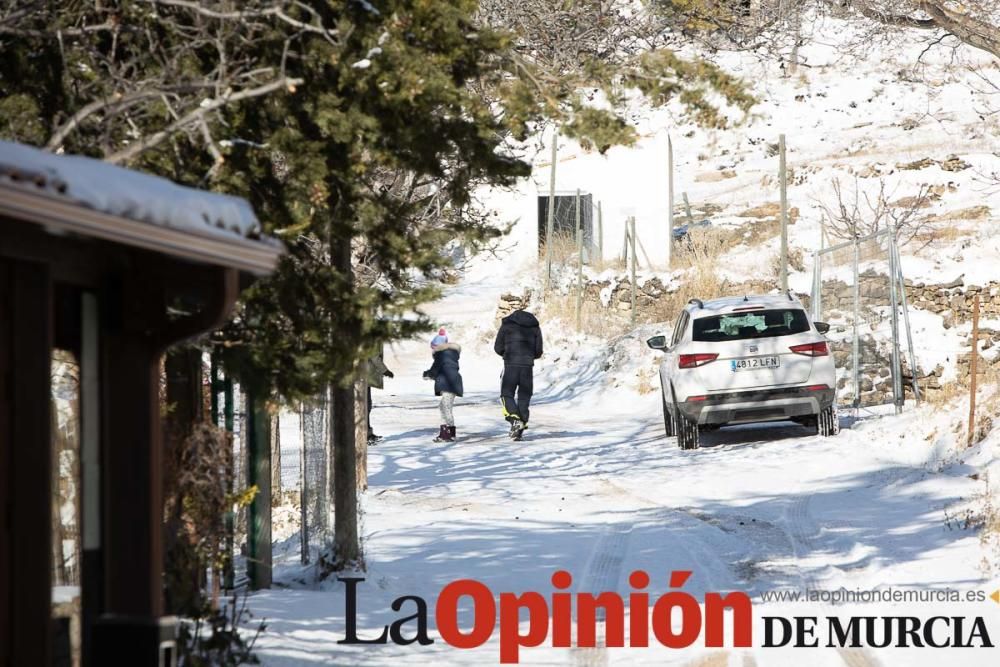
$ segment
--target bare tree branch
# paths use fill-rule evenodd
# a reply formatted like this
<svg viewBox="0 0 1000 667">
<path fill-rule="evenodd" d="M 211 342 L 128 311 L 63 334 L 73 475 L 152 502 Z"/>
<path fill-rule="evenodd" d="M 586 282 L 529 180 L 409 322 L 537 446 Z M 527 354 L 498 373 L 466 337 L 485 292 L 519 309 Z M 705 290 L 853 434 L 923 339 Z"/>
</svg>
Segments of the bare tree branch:
<svg viewBox="0 0 1000 667">
<path fill-rule="evenodd" d="M 262 96 L 283 88 L 287 90 L 302 83 L 303 79 L 283 77 L 264 85 L 239 91 L 222 97 L 204 101 L 199 107 L 189 112 L 184 116 L 148 137 L 143 137 L 123 149 L 105 156 L 105 161 L 115 164 L 126 162 L 135 157 L 144 150 L 154 147 L 169 137 L 174 133 L 202 121 L 207 113 L 239 101 Z"/>
</svg>

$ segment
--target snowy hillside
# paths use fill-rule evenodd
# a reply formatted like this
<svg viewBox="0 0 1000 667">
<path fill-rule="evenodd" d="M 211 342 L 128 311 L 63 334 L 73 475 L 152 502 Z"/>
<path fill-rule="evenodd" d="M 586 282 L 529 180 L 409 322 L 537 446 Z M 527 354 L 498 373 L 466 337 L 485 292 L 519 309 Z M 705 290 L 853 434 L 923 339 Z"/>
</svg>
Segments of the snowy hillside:
<svg viewBox="0 0 1000 667">
<path fill-rule="evenodd" d="M 635 215 L 639 236 L 655 266 L 664 268 L 667 212 L 667 135 L 673 140 L 678 225 L 685 221 L 680 194 L 687 193 L 696 217 L 711 204 L 714 225 L 747 225 L 775 214 L 747 214 L 779 199 L 776 150 L 779 134 L 786 134 L 789 169 L 789 205 L 800 212 L 790 230 L 790 244 L 810 254 L 819 244 L 822 206 L 834 207 L 833 179 L 852 192 L 856 181 L 862 195 L 878 193 L 881 178 L 892 200 L 915 196 L 922 185 L 932 188 L 932 200 L 922 213 L 939 221 L 938 226 L 956 227 L 952 216 L 969 217 L 956 223 L 966 238 L 935 243 L 930 251 L 908 253 L 906 276 L 922 282 L 965 274 L 967 282 L 981 284 L 994 277 L 988 259 L 1000 250 L 997 238 L 988 231 L 1000 214 L 1000 114 L 987 114 L 998 107 L 997 95 L 980 77 L 1000 78 L 995 60 L 969 47 L 923 51 L 928 44 L 919 34 L 901 45 L 854 56 L 843 55 L 840 47 L 853 39 L 851 25 L 828 17 L 818 28 L 827 44 L 809 43 L 799 52 L 805 63 L 795 75 L 785 73 L 779 65 L 750 54 L 718 53 L 711 57 L 729 71 L 744 78 L 759 101 L 746 125 L 727 130 L 706 130 L 680 120 L 680 107 L 651 110 L 638 101 L 631 115 L 642 137 L 636 146 L 611 148 L 606 155 L 585 151 L 571 141 L 560 139 L 556 179 L 557 194 L 590 193 L 603 205 L 606 258 L 620 251 L 626 216 Z M 484 195 L 485 201 L 505 219 L 519 222 L 514 236 L 524 257 L 533 256 L 537 238 L 537 197 L 549 195 L 551 134 L 547 132 L 534 146 L 534 176 L 515 191 Z M 759 248 L 736 247 L 727 256 L 723 268 L 738 280 L 760 268 Z M 808 289 L 809 272 L 791 276 L 794 289 Z M 763 248 L 776 255 L 777 238 Z"/>
<path fill-rule="evenodd" d="M 622 331 L 620 317 L 604 332 L 577 333 L 568 314 L 540 301 L 543 284 L 537 260 L 538 197 L 549 194 L 549 134 L 533 143 L 535 174 L 512 191 L 482 192 L 481 203 L 515 226 L 494 257 L 479 257 L 429 313 L 462 347 L 465 394 L 456 407 L 458 442 L 433 443 L 439 415 L 431 387 L 419 377 L 431 361 L 426 339 L 390 349 L 386 360 L 397 376 L 374 396 L 373 424 L 387 438 L 369 450 L 370 488 L 362 498 L 367 569 L 359 624 L 364 637 L 375 636 L 395 618 L 388 605 L 402 594 L 434 600 L 444 585 L 458 578 L 476 578 L 495 592 L 553 591 L 549 576 L 560 568 L 573 573 L 573 591 L 629 591 L 628 574 L 637 568 L 651 573 L 650 596 L 666 593 L 669 570 L 693 570 L 686 593 L 744 590 L 767 612 L 804 608 L 764 601 L 774 589 L 916 589 L 993 590 L 1000 565 L 1000 543 L 982 527 L 997 520 L 996 486 L 1000 481 L 1000 396 L 994 375 L 983 375 L 979 397 L 983 441 L 967 450 L 968 391 L 955 383 L 968 374 L 968 297 L 977 292 L 990 309 L 1000 298 L 988 285 L 1000 280 L 1000 183 L 1000 114 L 983 115 L 999 102 L 981 89 L 981 75 L 1000 80 L 997 63 L 970 49 L 926 51 L 924 40 L 849 58 L 837 44 L 852 28 L 829 18 L 821 30 L 826 43 L 803 46 L 804 65 L 793 75 L 750 54 L 718 54 L 716 61 L 747 80 L 760 101 L 746 126 L 710 132 L 676 120 L 677 109 L 632 109 L 643 139 L 602 156 L 569 143 L 559 145 L 557 192 L 564 195 L 580 189 L 602 203 L 606 260 L 619 254 L 626 216 L 636 216 L 638 233 L 653 266 L 642 265 L 639 278 L 673 290 L 690 278 L 688 269 L 664 267 L 667 211 L 667 133 L 674 142 L 679 223 L 684 221 L 681 192 L 713 227 L 747 232 L 715 259 L 714 271 L 734 284 L 771 279 L 777 248 L 777 135 L 787 136 L 790 205 L 798 210 L 790 230 L 792 290 L 808 294 L 824 210 L 837 208 L 834 180 L 862 201 L 884 191 L 891 202 L 926 194 L 915 214 L 921 232 L 901 248 L 903 272 L 909 281 L 918 366 L 936 370 L 934 399 L 894 415 L 891 405 L 841 413 L 841 434 L 823 439 L 790 422 L 729 428 L 705 434 L 701 451 L 682 451 L 663 432 L 656 354 L 644 340 L 669 328 L 671 316 Z M 431 646 L 343 646 L 344 585 L 327 581 L 316 590 L 292 548 L 278 578 L 292 589 L 254 594 L 254 613 L 271 619 L 259 646 L 264 664 L 496 664 L 498 637 L 473 650 L 458 651 L 439 641 Z M 523 664 L 848 665 L 939 665 L 945 653 L 898 649 L 880 651 L 820 649 L 807 657 L 778 650 L 556 649 L 547 644 L 520 651 Z M 532 420 L 524 442 L 508 442 L 497 399 L 502 363 L 491 348 L 503 294 L 529 295 L 546 334 L 546 354 L 537 366 Z M 607 307 L 623 270 L 594 265 L 586 278 L 603 290 L 590 299 Z M 935 614 L 983 614 L 995 628 L 1000 606 L 937 604 Z M 962 665 L 993 665 L 996 653 L 973 651 L 961 654 Z M 871 614 L 914 614 L 913 606 L 889 604 L 861 608 Z M 576 269 L 557 272 L 555 294 L 569 293 Z M 921 286 L 952 283 L 946 304 Z M 989 333 L 981 342 L 985 359 L 997 356 Z M 984 316 L 981 327 L 1000 329 L 1000 316 Z"/>
</svg>

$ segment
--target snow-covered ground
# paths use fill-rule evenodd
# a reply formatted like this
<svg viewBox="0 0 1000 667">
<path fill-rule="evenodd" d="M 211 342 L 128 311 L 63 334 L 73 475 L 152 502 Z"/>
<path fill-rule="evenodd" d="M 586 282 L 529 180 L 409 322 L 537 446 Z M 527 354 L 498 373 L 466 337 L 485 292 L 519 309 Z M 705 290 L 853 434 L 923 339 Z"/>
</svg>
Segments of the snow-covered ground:
<svg viewBox="0 0 1000 667">
<path fill-rule="evenodd" d="M 702 450 L 682 452 L 663 435 L 658 391 L 642 387 L 655 360 L 642 341 L 658 327 L 653 324 L 611 341 L 571 334 L 546 321 L 547 353 L 537 368 L 531 425 L 523 442 L 509 442 L 497 403 L 501 363 L 491 350 L 499 294 L 536 283 L 537 196 L 548 194 L 547 147 L 536 157 L 536 175 L 512 191 L 482 193 L 482 201 L 516 226 L 500 259 L 474 262 L 464 280 L 428 310 L 463 347 L 462 369 L 467 395 L 456 405 L 457 443 L 433 443 L 440 422 L 431 386 L 419 378 L 431 359 L 426 339 L 390 349 L 386 361 L 397 377 L 375 394 L 374 427 L 386 439 L 369 450 L 369 489 L 362 497 L 366 581 L 360 585 L 359 633 L 376 637 L 383 626 L 414 611 L 412 601 L 396 614 L 389 606 L 398 596 L 418 595 L 429 603 L 431 646 L 343 645 L 345 588 L 337 581 L 303 585 L 295 548 L 275 567 L 280 587 L 252 595 L 250 608 L 269 623 L 257 646 L 264 665 L 357 664 L 497 664 L 498 635 L 476 650 L 458 650 L 445 644 L 435 630 L 434 605 L 441 588 L 458 579 L 478 579 L 495 593 L 535 591 L 551 598 L 551 574 L 560 568 L 573 574 L 572 591 L 630 593 L 629 572 L 646 570 L 651 598 L 668 591 L 671 570 L 694 571 L 683 590 L 701 600 L 706 591 L 745 591 L 754 599 L 755 645 L 760 646 L 762 615 L 983 616 L 995 642 L 1000 640 L 1000 605 L 986 602 L 819 605 L 765 602 L 762 596 L 775 589 L 995 591 L 998 585 L 997 556 L 967 521 L 982 509 L 988 478 L 1000 479 L 1000 428 L 970 451 L 957 442 L 967 406 L 912 406 L 899 417 L 883 410 L 841 415 L 842 433 L 826 440 L 790 424 L 723 429 L 703 436 Z M 714 203 L 716 225 L 748 224 L 739 212 L 777 200 L 777 159 L 767 148 L 786 132 L 793 176 L 788 195 L 801 214 L 790 230 L 791 246 L 806 251 L 806 270 L 791 274 L 792 289 L 808 291 L 812 274 L 808 254 L 818 244 L 822 204 L 832 206 L 832 178 L 868 193 L 878 191 L 880 174 L 894 199 L 913 195 L 923 183 L 939 190 L 925 213 L 945 217 L 984 204 L 988 212 L 926 248 L 903 247 L 903 270 L 910 279 L 941 283 L 965 273 L 966 284 L 993 281 L 1000 236 L 994 231 L 1000 192 L 988 175 L 1000 169 L 996 118 L 979 112 L 992 103 L 975 82 L 998 74 L 974 50 L 960 49 L 956 57 L 971 68 L 953 66 L 952 53 L 932 49 L 921 56 L 919 78 L 911 66 L 927 42 L 904 43 L 852 61 L 838 50 L 837 39 L 848 27 L 831 24 L 822 28 L 824 38 L 802 48 L 807 65 L 790 77 L 748 55 L 718 55 L 726 68 L 748 78 L 762 101 L 750 123 L 736 131 L 703 131 L 678 120 L 675 109 L 634 112 L 642 141 L 601 156 L 568 144 L 560 152 L 558 186 L 565 193 L 579 187 L 603 202 L 606 239 L 620 239 L 625 215 L 638 217 L 639 235 L 660 270 L 666 219 L 666 132 L 672 133 L 680 192 L 688 192 L 693 205 Z M 525 664 L 855 665 L 995 665 L 998 649 L 707 649 L 701 640 L 689 649 L 553 649 L 550 638 L 519 655 Z M 919 360 L 929 368 L 941 362 L 950 381 L 966 325 L 945 331 L 937 314 L 913 313 Z M 735 247 L 720 260 L 720 271 L 734 281 L 760 277 L 777 248 L 777 238 Z M 970 167 L 949 172 L 940 163 L 955 153 Z M 935 162 L 917 170 L 898 166 L 927 157 Z M 660 273 L 665 285 L 682 277 Z"/>
<path fill-rule="evenodd" d="M 670 570 L 694 571 L 684 590 L 700 600 L 705 592 L 742 590 L 753 596 L 756 615 L 805 612 L 811 607 L 762 602 L 760 593 L 776 589 L 944 588 L 993 591 L 982 565 L 985 553 L 977 532 L 961 524 L 970 500 L 983 492 L 982 467 L 997 458 L 1000 436 L 959 457 L 954 446 L 953 413 L 910 408 L 902 415 L 842 415 L 842 434 L 824 440 L 795 425 L 730 428 L 705 435 L 702 450 L 683 452 L 663 436 L 658 393 L 639 394 L 628 380 L 636 360 L 648 356 L 639 336 L 626 337 L 613 346 L 552 331 L 550 348 L 538 367 L 531 425 L 523 442 L 510 442 L 496 402 L 501 362 L 492 352 L 485 327 L 510 269 L 494 263 L 482 267 L 430 311 L 464 347 L 461 364 L 467 392 L 456 408 L 459 441 L 434 444 L 439 418 L 431 386 L 419 377 L 431 360 L 426 340 L 399 345 L 386 358 L 397 377 L 375 396 L 374 426 L 386 439 L 369 451 L 370 489 L 362 496 L 366 581 L 360 585 L 359 626 L 361 637 L 377 637 L 383 625 L 414 611 L 410 602 L 397 614 L 389 606 L 396 597 L 416 594 L 429 602 L 431 646 L 343 645 L 345 596 L 342 583 L 301 586 L 295 552 L 277 570 L 284 586 L 252 595 L 250 607 L 269 624 L 257 647 L 265 665 L 354 664 L 496 664 L 499 658 L 497 634 L 481 648 L 459 651 L 436 635 L 433 609 L 439 591 L 451 581 L 469 578 L 485 583 L 493 592 L 553 592 L 550 576 L 559 568 L 572 573 L 576 591 L 629 593 L 628 573 L 643 569 L 651 575 L 650 595 L 665 594 Z M 947 651 L 887 649 L 843 653 L 833 649 L 748 649 L 722 654 L 699 643 L 688 649 L 558 649 L 545 645 L 520 651 L 524 664 L 858 664 L 939 665 Z M 900 605 L 877 612 L 898 615 L 951 614 L 962 607 Z M 1000 619 L 1000 607 L 987 600 L 961 612 L 986 616 L 994 629 Z M 961 650 L 962 665 L 996 664 L 992 650 Z M 875 605 L 838 608 L 837 613 L 874 614 Z"/>
</svg>

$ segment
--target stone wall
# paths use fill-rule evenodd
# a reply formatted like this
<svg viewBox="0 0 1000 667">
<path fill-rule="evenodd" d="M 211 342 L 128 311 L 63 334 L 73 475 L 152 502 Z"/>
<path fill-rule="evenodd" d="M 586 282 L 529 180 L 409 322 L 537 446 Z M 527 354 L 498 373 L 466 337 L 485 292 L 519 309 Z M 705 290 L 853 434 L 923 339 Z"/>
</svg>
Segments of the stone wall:
<svg viewBox="0 0 1000 667">
<path fill-rule="evenodd" d="M 909 308 L 930 311 L 942 316 L 944 329 L 971 321 L 973 298 L 977 293 L 980 297 L 980 320 L 1000 319 L 1000 280 L 981 286 L 964 284 L 963 277 L 947 283 L 928 283 L 905 281 Z M 861 370 L 860 389 L 862 405 L 882 404 L 892 400 L 889 342 L 863 333 L 859 341 Z M 879 324 L 890 301 L 890 289 L 887 276 L 870 270 L 859 275 L 860 320 L 868 325 Z M 677 296 L 659 278 L 653 277 L 637 285 L 638 321 L 671 320 L 675 315 L 666 312 Z M 585 300 L 625 314 L 631 310 L 631 287 L 629 275 L 617 280 L 588 281 L 584 286 Z M 839 280 L 828 280 L 822 284 L 822 315 L 833 322 L 848 323 L 853 315 L 853 286 Z M 831 347 L 838 373 L 838 396 L 846 403 L 853 402 L 852 347 L 850 341 L 833 341 Z M 916 368 L 916 380 L 922 391 L 932 392 L 941 388 L 942 366 L 931 369 Z M 529 292 L 522 295 L 505 294 L 501 299 L 497 312 L 498 319 L 518 308 L 530 306 L 534 295 Z M 773 287 L 767 280 L 725 285 L 724 292 L 731 294 L 768 293 Z M 1000 343 L 1000 328 L 981 327 L 979 331 L 979 350 L 987 353 Z M 976 373 L 981 377 L 992 371 L 1000 372 L 1000 353 L 980 355 Z M 905 339 L 901 344 L 904 393 L 911 397 L 913 374 L 907 365 Z M 969 353 L 956 350 L 958 381 L 965 382 L 969 374 Z M 796 294 L 807 308 L 811 306 L 809 294 Z M 962 343 L 967 350 L 971 344 L 971 333 Z"/>
</svg>

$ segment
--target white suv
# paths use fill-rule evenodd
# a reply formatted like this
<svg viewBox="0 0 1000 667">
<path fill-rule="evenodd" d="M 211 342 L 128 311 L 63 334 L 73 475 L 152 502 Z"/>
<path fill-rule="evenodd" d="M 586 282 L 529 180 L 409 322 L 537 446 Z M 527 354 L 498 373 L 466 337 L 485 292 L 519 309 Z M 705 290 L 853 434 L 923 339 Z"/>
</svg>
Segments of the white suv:
<svg viewBox="0 0 1000 667">
<path fill-rule="evenodd" d="M 829 437 L 839 431 L 835 403 L 835 367 L 824 335 L 830 329 L 826 323 L 811 321 L 801 303 L 790 294 L 783 295 L 730 297 L 703 302 L 693 298 L 679 315 L 672 336 L 655 336 L 646 341 L 649 347 L 664 352 L 660 372 L 665 427 L 667 436 L 677 435 L 679 448 L 698 449 L 699 431 L 724 425 L 777 420 L 792 420 L 815 429 L 818 434 Z"/>
</svg>

